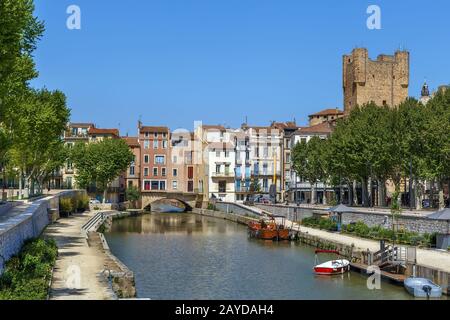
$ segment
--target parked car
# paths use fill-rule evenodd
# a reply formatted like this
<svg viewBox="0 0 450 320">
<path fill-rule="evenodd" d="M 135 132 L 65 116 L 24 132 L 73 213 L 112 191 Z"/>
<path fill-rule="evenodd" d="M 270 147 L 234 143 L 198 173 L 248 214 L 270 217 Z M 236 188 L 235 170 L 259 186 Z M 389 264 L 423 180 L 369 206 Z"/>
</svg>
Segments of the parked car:
<svg viewBox="0 0 450 320">
<path fill-rule="evenodd" d="M 90 199 L 89 203 L 92 204 L 100 204 L 101 202 L 99 200 L 95 199 Z"/>
</svg>

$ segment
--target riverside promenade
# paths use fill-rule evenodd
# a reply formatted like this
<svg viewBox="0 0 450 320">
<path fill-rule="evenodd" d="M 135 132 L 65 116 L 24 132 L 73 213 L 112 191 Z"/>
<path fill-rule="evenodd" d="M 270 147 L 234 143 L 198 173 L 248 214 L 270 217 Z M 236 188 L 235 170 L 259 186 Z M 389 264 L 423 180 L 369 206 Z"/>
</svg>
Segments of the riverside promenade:
<svg viewBox="0 0 450 320">
<path fill-rule="evenodd" d="M 81 215 L 74 215 L 67 218 L 61 219 L 46 228 L 44 236 L 54 238 L 57 244 L 59 253 L 54 269 L 49 298 L 52 300 L 106 300 L 117 299 L 102 272 L 107 264 L 105 256 L 98 248 L 89 246 L 81 231 L 82 226 L 97 212 L 89 212 Z"/>
</svg>

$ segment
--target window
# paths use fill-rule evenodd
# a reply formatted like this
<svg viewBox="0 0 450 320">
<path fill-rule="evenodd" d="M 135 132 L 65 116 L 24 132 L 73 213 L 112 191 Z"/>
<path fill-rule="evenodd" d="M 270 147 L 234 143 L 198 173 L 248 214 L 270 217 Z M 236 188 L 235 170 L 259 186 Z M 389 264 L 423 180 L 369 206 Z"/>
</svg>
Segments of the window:
<svg viewBox="0 0 450 320">
<path fill-rule="evenodd" d="M 163 155 L 156 155 L 155 158 L 155 164 L 165 164 L 165 156 Z"/>
<path fill-rule="evenodd" d="M 166 168 L 162 168 L 161 170 L 161 174 L 162 176 L 166 176 Z"/>
<path fill-rule="evenodd" d="M 220 173 L 221 167 L 222 166 L 218 164 L 217 166 L 216 164 L 216 171 L 214 172 L 219 173 Z"/>
<path fill-rule="evenodd" d="M 175 190 L 177 190 L 178 186 L 177 181 L 172 181 L 172 188 Z"/>
<path fill-rule="evenodd" d="M 159 181 L 151 181 L 151 190 L 159 190 Z"/>
<path fill-rule="evenodd" d="M 216 151 L 216 157 L 220 157 L 221 153 L 220 151 Z"/>
<path fill-rule="evenodd" d="M 153 169 L 153 176 L 158 176 L 158 168 L 156 167 L 154 168 Z"/>
<path fill-rule="evenodd" d="M 162 142 L 162 146 L 164 149 L 168 149 L 167 148 L 168 141 L 167 140 L 163 140 Z"/>
<path fill-rule="evenodd" d="M 219 181 L 219 192 L 221 193 L 225 193 L 226 191 L 226 181 Z"/>
<path fill-rule="evenodd" d="M 159 181 L 159 190 L 166 190 L 166 182 L 164 181 Z"/>
<path fill-rule="evenodd" d="M 188 167 L 188 179 L 193 179 L 193 167 Z"/>
<path fill-rule="evenodd" d="M 155 132 L 154 134 L 154 138 L 156 138 L 157 140 L 158 136 L 158 133 Z"/>
<path fill-rule="evenodd" d="M 128 188 L 134 187 L 133 186 L 133 181 L 128 181 Z"/>
<path fill-rule="evenodd" d="M 158 140 L 153 140 L 153 149 L 158 149 L 158 144 L 159 146 L 158 141 Z"/>
<path fill-rule="evenodd" d="M 163 133 L 162 135 L 164 139 L 165 138 L 167 137 L 167 133 Z"/>
<path fill-rule="evenodd" d="M 172 162 L 175 164 L 177 164 L 177 158 L 178 160 L 177 156 L 173 156 Z"/>
<path fill-rule="evenodd" d="M 130 176 L 134 176 L 135 174 L 135 166 L 130 166 L 129 174 Z"/>
<path fill-rule="evenodd" d="M 144 168 L 144 176 L 147 177 L 149 176 L 149 168 Z"/>
<path fill-rule="evenodd" d="M 178 176 L 178 169 L 173 169 L 173 174 L 171 174 L 175 177 Z"/>
<path fill-rule="evenodd" d="M 146 180 L 148 181 L 144 181 L 144 190 L 148 191 L 151 190 L 151 186 L 150 181 Z"/>
<path fill-rule="evenodd" d="M 230 165 L 228 164 L 226 165 L 225 166 L 225 175 L 229 175 L 230 171 Z"/>
<path fill-rule="evenodd" d="M 149 163 L 149 155 L 144 155 L 144 163 L 147 164 Z"/>
<path fill-rule="evenodd" d="M 145 132 L 145 137 L 148 138 L 149 136 L 149 132 Z"/>
<path fill-rule="evenodd" d="M 149 149 L 150 143 L 150 141 L 148 140 L 144 140 L 144 149 Z"/>
<path fill-rule="evenodd" d="M 225 151 L 225 158 L 228 158 L 230 156 L 230 152 L 229 151 Z"/>
<path fill-rule="evenodd" d="M 194 190 L 193 181 L 188 181 L 187 190 L 187 192 L 193 192 Z"/>
</svg>

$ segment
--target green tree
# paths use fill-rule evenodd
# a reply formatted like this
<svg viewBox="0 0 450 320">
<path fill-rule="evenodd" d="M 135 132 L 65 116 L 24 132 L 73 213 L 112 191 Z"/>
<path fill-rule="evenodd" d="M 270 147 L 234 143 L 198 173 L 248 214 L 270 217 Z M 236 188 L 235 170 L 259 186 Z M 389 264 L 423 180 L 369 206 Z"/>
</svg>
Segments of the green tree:
<svg viewBox="0 0 450 320">
<path fill-rule="evenodd" d="M 140 199 L 141 195 L 140 191 L 137 187 L 133 186 L 131 186 L 127 188 L 126 193 L 126 199 L 131 202 L 131 203 L 134 209 L 136 206 L 136 202 Z"/>
<path fill-rule="evenodd" d="M 106 201 L 108 186 L 126 170 L 135 157 L 124 140 L 120 139 L 105 139 L 99 142 L 87 144 L 80 143 L 76 145 L 71 152 L 70 158 L 76 169 L 76 180 L 79 187 L 85 188 L 94 183 L 98 190 L 103 190 L 103 201 Z"/>
<path fill-rule="evenodd" d="M 45 89 L 41 90 L 31 90 L 31 88 L 18 106 L 17 105 L 16 112 L 11 117 L 15 125 L 12 136 L 12 146 L 10 152 L 11 165 L 19 169 L 19 176 L 24 178 L 27 189 L 34 194 L 34 183 L 37 182 L 40 192 L 42 190 L 43 182 L 48 175 L 62 164 L 64 159 L 63 144 L 61 137 L 70 116 L 70 112 L 66 105 L 66 98 L 64 94 L 58 91 L 51 92 Z M 18 179 L 22 188 L 21 183 L 22 179 Z"/>
</svg>

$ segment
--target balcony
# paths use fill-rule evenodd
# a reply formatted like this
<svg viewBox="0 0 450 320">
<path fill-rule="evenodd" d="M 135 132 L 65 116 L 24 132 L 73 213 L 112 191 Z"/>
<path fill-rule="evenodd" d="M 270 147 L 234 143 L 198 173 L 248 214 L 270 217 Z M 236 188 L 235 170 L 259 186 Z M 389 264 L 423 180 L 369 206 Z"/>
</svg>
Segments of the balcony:
<svg viewBox="0 0 450 320">
<path fill-rule="evenodd" d="M 210 175 L 214 178 L 234 178 L 234 172 L 214 172 Z"/>
</svg>

